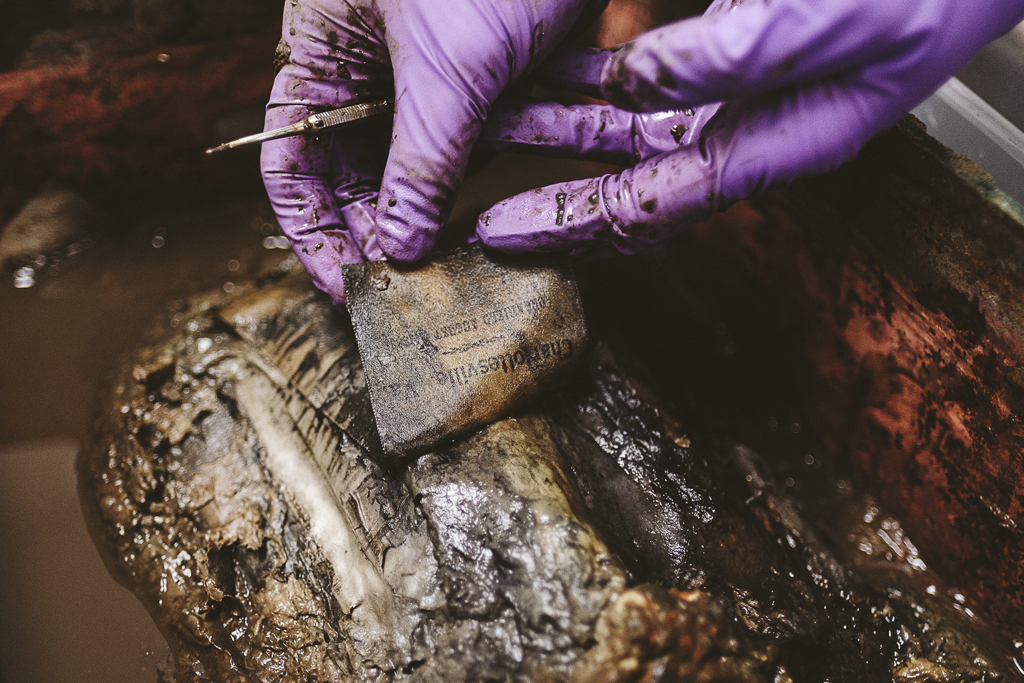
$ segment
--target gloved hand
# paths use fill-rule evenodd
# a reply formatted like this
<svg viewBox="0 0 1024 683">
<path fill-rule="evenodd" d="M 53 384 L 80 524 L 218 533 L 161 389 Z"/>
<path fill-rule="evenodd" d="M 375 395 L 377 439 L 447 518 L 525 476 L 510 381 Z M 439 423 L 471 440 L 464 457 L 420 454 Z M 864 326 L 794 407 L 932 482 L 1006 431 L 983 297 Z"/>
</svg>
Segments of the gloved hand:
<svg viewBox="0 0 1024 683">
<path fill-rule="evenodd" d="M 286 236 L 317 286 L 342 303 L 341 263 L 380 258 L 382 252 L 397 261 L 415 261 L 429 250 L 454 201 L 473 144 L 492 103 L 507 85 L 530 69 L 558 43 L 594 0 L 445 0 L 288 0 L 285 5 L 282 41 L 278 49 L 279 71 L 267 109 L 266 129 L 287 125 L 312 113 L 395 93 L 394 124 L 368 123 L 314 137 L 300 136 L 264 143 L 261 166 L 267 191 Z"/>
<path fill-rule="evenodd" d="M 500 202 L 480 217 L 476 232 L 485 244 L 508 252 L 612 247 L 626 253 L 659 242 L 735 200 L 747 197 L 773 183 L 833 170 L 938 88 L 980 48 L 1024 19 L 1024 0 L 777 0 L 739 4 L 718 0 L 703 17 L 684 20 L 646 33 L 613 55 L 580 54 L 579 60 L 591 62 L 580 72 L 601 72 L 601 91 L 612 104 L 638 113 L 700 106 L 685 138 L 647 141 L 641 150 L 624 135 L 613 136 L 599 153 L 607 155 L 616 143 L 622 153 L 637 152 L 639 164 L 618 174 L 544 187 Z M 512 111 L 502 112 L 503 129 L 488 132 L 492 137 L 547 146 L 546 154 L 592 155 L 595 140 L 608 132 L 603 116 L 630 130 L 648 128 L 656 114 L 617 114 L 602 107 L 566 108 L 550 104 L 529 104 L 525 118 Z"/>
</svg>

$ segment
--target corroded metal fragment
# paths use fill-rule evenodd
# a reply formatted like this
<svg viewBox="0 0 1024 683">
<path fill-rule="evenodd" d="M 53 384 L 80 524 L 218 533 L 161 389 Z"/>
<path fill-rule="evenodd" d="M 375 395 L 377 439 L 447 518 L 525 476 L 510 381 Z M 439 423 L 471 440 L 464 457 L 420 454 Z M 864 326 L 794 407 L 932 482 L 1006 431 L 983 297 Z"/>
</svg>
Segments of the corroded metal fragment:
<svg viewBox="0 0 1024 683">
<path fill-rule="evenodd" d="M 382 444 L 387 452 L 414 454 L 511 413 L 567 374 L 582 357 L 587 337 L 583 312 L 572 271 L 565 259 L 548 256 L 517 258 L 486 254 L 478 246 L 431 258 L 412 270 L 381 262 L 345 265 L 345 284 L 349 309 L 362 357 Z"/>
</svg>

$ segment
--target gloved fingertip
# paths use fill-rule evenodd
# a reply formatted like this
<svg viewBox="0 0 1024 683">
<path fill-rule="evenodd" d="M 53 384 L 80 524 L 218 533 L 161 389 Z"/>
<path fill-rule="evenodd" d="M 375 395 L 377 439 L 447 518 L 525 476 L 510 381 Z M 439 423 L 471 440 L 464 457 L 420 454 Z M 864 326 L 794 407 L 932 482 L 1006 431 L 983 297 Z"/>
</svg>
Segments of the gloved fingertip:
<svg viewBox="0 0 1024 683">
<path fill-rule="evenodd" d="M 381 254 L 391 260 L 404 263 L 411 263 L 419 260 L 428 254 L 435 244 L 435 232 L 431 231 L 411 229 L 408 225 L 401 224 L 386 217 L 382 218 L 377 219 L 376 236 L 376 242 Z"/>
<path fill-rule="evenodd" d="M 339 207 L 339 211 L 343 217 L 353 240 L 358 246 L 366 260 L 370 261 L 379 260 L 383 257 L 376 238 L 374 207 L 376 200 L 376 194 L 369 198 L 361 199 Z"/>
<path fill-rule="evenodd" d="M 484 245 L 497 248 L 497 245 L 493 242 L 493 238 L 497 235 L 496 231 L 490 228 L 494 212 L 498 207 L 496 206 L 478 216 L 474 237 Z"/>
<path fill-rule="evenodd" d="M 540 188 L 508 198 L 496 204 L 478 217 L 476 233 L 483 245 L 508 253 L 548 252 L 562 250 L 572 246 L 578 241 L 585 241 L 592 238 L 587 222 L 583 217 L 587 209 L 580 211 L 580 190 L 591 196 L 584 188 L 591 181 L 580 181 L 576 183 Z M 597 207 L 588 198 L 582 201 L 589 207 Z M 574 216 L 580 219 L 573 223 Z M 590 218 L 600 218 L 591 214 Z"/>
<path fill-rule="evenodd" d="M 611 104 L 625 110 L 635 112 L 641 112 L 645 111 L 642 100 L 629 88 L 630 79 L 629 67 L 627 61 L 633 50 L 631 44 L 624 47 L 604 63 L 601 71 L 600 84 L 601 96 Z"/>
<path fill-rule="evenodd" d="M 363 246 L 363 251 L 367 261 L 376 261 L 384 259 L 385 256 L 379 245 L 379 244 L 375 236 L 372 240 Z"/>
<path fill-rule="evenodd" d="M 516 221 L 508 220 L 506 205 L 515 198 L 510 198 L 493 206 L 487 211 L 478 216 L 476 231 L 476 236 L 483 245 L 502 251 L 514 253 L 529 251 L 525 242 L 527 235 L 516 229 L 517 225 L 523 226 L 522 221 Z"/>
</svg>

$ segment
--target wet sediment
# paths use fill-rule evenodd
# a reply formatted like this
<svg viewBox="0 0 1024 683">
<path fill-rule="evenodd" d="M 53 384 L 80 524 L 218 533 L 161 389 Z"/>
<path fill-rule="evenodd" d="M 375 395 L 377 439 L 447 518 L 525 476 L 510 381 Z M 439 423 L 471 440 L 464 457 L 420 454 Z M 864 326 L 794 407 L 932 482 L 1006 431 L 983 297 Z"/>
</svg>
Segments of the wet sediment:
<svg viewBox="0 0 1024 683">
<path fill-rule="evenodd" d="M 909 552 L 893 559 L 850 549 L 846 534 L 834 537 L 804 519 L 798 506 L 748 448 L 695 443 L 604 344 L 594 345 L 585 378 L 531 410 L 396 468 L 382 458 L 350 325 L 299 275 L 278 275 L 243 291 L 201 297 L 133 359 L 115 383 L 98 424 L 96 445 L 79 461 L 83 503 L 111 572 L 145 602 L 173 648 L 176 680 L 600 680 L 813 681 L 1014 680 L 978 626 L 951 602 Z M 843 493 L 851 511 L 860 500 Z"/>
</svg>

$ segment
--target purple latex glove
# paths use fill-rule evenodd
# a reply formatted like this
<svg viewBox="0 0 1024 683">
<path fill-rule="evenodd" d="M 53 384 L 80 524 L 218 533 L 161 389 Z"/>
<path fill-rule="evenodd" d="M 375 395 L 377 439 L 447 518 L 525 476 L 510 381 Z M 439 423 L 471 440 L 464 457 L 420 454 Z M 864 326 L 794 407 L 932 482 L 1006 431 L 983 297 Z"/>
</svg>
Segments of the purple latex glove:
<svg viewBox="0 0 1024 683">
<path fill-rule="evenodd" d="M 394 122 L 364 124 L 314 137 L 300 136 L 264 143 L 261 165 L 267 191 L 283 230 L 317 286 L 332 296 L 336 304 L 344 301 L 340 263 L 380 258 L 382 253 L 400 261 L 415 261 L 430 249 L 453 204 L 471 149 L 493 102 L 504 88 L 546 56 L 595 0 L 446 0 L 288 0 L 285 5 L 282 41 L 277 51 L 280 68 L 267 109 L 266 129 L 287 125 L 316 111 L 395 94 Z"/>
<path fill-rule="evenodd" d="M 646 33 L 613 55 L 582 54 L 578 59 L 592 62 L 580 72 L 593 73 L 601 67 L 601 91 L 612 104 L 640 113 L 699 106 L 687 136 L 671 151 L 655 153 L 676 140 L 646 141 L 641 149 L 630 136 L 613 135 L 598 153 L 635 153 L 641 162 L 619 174 L 545 187 L 500 202 L 479 218 L 477 232 L 483 243 L 508 252 L 612 247 L 626 254 L 665 239 L 736 200 L 747 197 L 773 183 L 833 170 L 938 88 L 979 49 L 1024 19 L 1024 0 L 777 0 L 739 4 L 717 0 L 703 17 L 684 20 Z M 609 129 L 600 123 L 606 107 L 567 108 L 549 103 L 528 105 L 526 117 L 505 110 L 488 137 L 547 146 L 546 153 L 594 155 L 594 142 Z M 628 129 L 652 129 L 652 114 L 622 114 L 613 117 Z"/>
</svg>

